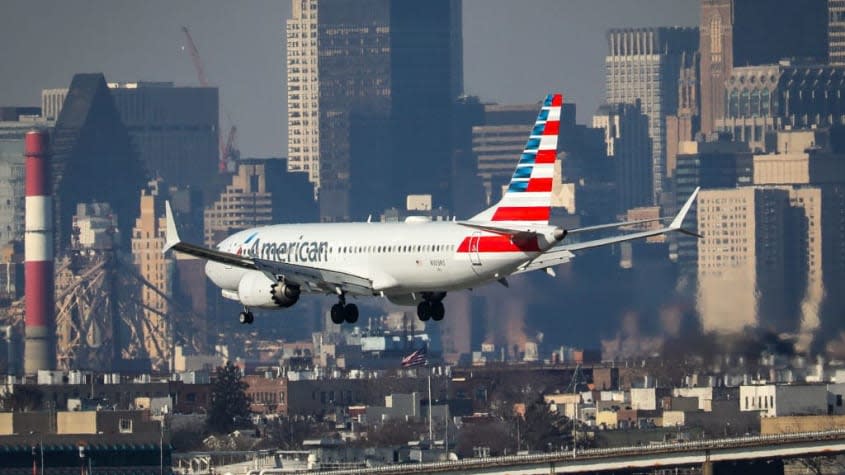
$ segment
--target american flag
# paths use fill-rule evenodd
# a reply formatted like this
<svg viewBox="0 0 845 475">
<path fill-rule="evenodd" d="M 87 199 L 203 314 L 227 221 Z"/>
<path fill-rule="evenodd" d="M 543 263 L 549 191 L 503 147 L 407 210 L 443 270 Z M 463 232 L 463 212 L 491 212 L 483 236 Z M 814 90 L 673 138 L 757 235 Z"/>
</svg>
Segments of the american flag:
<svg viewBox="0 0 845 475">
<path fill-rule="evenodd" d="M 409 367 L 422 366 L 427 364 L 427 351 L 425 346 L 419 349 L 404 357 L 401 362 L 401 367 Z"/>
</svg>

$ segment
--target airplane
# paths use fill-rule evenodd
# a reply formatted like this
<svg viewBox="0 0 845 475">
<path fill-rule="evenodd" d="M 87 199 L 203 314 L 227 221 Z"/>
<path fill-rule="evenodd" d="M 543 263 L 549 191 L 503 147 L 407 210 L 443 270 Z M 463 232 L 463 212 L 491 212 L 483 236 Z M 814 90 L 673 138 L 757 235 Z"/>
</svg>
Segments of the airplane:
<svg viewBox="0 0 845 475">
<path fill-rule="evenodd" d="M 380 296 L 400 306 L 416 306 L 419 320 L 441 321 L 445 316 L 444 299 L 449 292 L 475 288 L 497 281 L 506 287 L 510 276 L 538 270 L 554 275 L 554 267 L 569 261 L 581 250 L 673 232 L 693 233 L 682 228 L 682 224 L 699 190 L 695 190 L 668 226 L 582 242 L 565 242 L 566 237 L 578 233 L 664 220 L 660 218 L 600 225 L 567 230 L 549 223 L 554 162 L 556 157 L 562 94 L 551 94 L 546 97 L 508 186 L 498 203 L 466 220 L 436 221 L 419 217 L 409 217 L 404 222 L 388 223 L 359 222 L 343 223 L 277 224 L 244 230 L 227 237 L 213 249 L 180 240 L 170 204 L 166 203 L 166 241 L 163 252 L 171 250 L 207 259 L 205 274 L 221 291 L 223 297 L 240 302 L 244 306 L 238 321 L 249 325 L 255 320 L 251 308 L 277 309 L 293 307 L 303 293 L 335 295 L 339 301 L 331 307 L 330 318 L 336 324 L 357 322 L 359 315 L 357 305 L 347 302 L 348 297 Z"/>
</svg>

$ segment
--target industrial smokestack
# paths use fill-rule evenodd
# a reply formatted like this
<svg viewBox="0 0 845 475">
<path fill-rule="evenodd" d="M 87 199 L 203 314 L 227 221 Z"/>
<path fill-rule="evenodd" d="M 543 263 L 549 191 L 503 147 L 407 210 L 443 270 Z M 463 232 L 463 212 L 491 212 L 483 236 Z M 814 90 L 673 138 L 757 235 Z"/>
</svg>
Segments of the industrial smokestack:
<svg viewBox="0 0 845 475">
<path fill-rule="evenodd" d="M 47 132 L 42 130 L 32 130 L 25 135 L 25 194 L 25 347 L 24 370 L 26 375 L 37 374 L 38 370 L 53 370 L 56 364 L 55 347 L 53 241 L 52 198 L 50 194 L 51 185 L 48 146 L 49 137 Z"/>
</svg>

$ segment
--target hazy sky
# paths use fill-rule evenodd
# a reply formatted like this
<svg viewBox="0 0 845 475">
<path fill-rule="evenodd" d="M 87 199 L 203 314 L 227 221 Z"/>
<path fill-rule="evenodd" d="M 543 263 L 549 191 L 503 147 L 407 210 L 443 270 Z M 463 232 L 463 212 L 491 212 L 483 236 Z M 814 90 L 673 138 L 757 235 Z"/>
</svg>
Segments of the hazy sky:
<svg viewBox="0 0 845 475">
<path fill-rule="evenodd" d="M 290 14 L 290 1 L 169 0 L 119 1 L 0 0 L 0 105 L 39 105 L 42 88 L 67 87 L 75 72 L 104 72 L 108 81 L 156 80 L 186 85 L 198 84 L 180 26 L 188 26 L 201 54 L 211 83 L 221 87 L 221 104 L 238 127 L 241 156 L 284 156 L 286 152 L 286 107 L 284 75 L 284 23 Z M 695 26 L 698 22 L 698 0 L 464 0 L 464 43 L 465 91 L 486 100 L 504 103 L 536 102 L 550 90 L 563 92 L 568 102 L 577 102 L 579 121 L 585 122 L 602 101 L 604 92 L 605 31 L 614 27 L 667 26 Z"/>
</svg>

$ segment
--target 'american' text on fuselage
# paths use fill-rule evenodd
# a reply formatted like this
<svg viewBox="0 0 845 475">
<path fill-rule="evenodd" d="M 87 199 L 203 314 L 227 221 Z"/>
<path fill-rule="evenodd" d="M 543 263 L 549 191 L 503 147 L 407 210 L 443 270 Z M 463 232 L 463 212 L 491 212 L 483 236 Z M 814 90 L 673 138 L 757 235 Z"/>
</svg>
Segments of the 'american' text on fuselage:
<svg viewBox="0 0 845 475">
<path fill-rule="evenodd" d="M 308 241 L 276 242 L 266 242 L 262 243 L 260 238 L 256 238 L 244 253 L 248 256 L 253 257 L 280 262 L 325 262 L 328 258 L 328 241 Z"/>
</svg>

